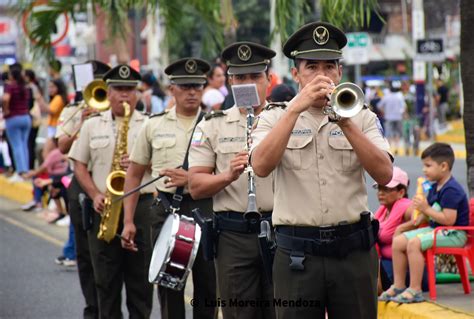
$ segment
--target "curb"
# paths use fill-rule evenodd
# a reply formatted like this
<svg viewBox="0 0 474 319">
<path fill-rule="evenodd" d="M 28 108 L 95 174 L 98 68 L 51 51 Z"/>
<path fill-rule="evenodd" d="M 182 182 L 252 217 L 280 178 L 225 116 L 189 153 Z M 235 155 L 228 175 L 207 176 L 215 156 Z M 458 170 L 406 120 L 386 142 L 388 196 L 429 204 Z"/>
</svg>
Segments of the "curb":
<svg viewBox="0 0 474 319">
<path fill-rule="evenodd" d="M 474 315 L 466 312 L 446 307 L 434 302 L 428 301 L 420 303 L 404 304 L 400 304 L 392 302 L 386 302 L 378 301 L 378 319 L 398 319 L 402 318 L 419 319 L 449 319 L 453 318 L 460 319 L 474 319 Z"/>
<path fill-rule="evenodd" d="M 21 204 L 25 204 L 33 200 L 33 187 L 31 182 L 22 182 L 10 183 L 6 177 L 0 174 L 0 196 L 19 203 Z"/>
</svg>

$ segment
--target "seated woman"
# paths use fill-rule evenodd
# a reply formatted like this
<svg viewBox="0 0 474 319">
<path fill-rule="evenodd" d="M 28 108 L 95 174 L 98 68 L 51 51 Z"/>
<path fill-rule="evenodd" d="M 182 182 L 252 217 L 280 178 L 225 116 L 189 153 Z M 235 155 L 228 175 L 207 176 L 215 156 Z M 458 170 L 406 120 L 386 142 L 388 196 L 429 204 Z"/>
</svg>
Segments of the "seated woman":
<svg viewBox="0 0 474 319">
<path fill-rule="evenodd" d="M 379 276 L 379 292 L 382 292 L 382 286 L 386 286 L 392 280 L 386 276 L 390 277 L 391 269 L 384 270 L 385 261 L 391 264 L 392 254 L 392 240 L 397 227 L 403 224 L 404 228 L 409 227 L 414 224 L 409 221 L 411 213 L 409 209 L 411 201 L 408 197 L 408 189 L 409 181 L 407 173 L 398 167 L 394 166 L 392 180 L 387 185 L 383 186 L 376 184 L 373 185 L 377 190 L 378 199 L 381 205 L 375 213 L 375 219 L 379 220 L 380 226 L 379 231 L 379 235 L 377 243 L 379 255 L 381 259 L 381 268 Z"/>
<path fill-rule="evenodd" d="M 61 180 L 62 177 L 70 173 L 68 159 L 67 161 L 67 156 L 61 153 L 57 145 L 57 139 L 52 138 L 52 144 L 46 144 L 43 151 L 47 155 L 44 161 L 39 168 L 30 171 L 25 175 L 29 178 L 34 178 L 33 184 L 36 189 L 43 189 L 48 186 L 50 191 L 51 196 L 55 201 L 58 212 L 54 219 L 49 221 L 50 223 L 54 223 L 66 216 L 67 207 L 63 207 L 61 200 L 60 202 L 61 197 L 67 205 L 68 201 L 66 188 L 62 185 Z M 45 179 L 39 176 L 46 171 L 49 178 Z M 40 206 L 41 202 L 37 202 L 36 205 Z"/>
</svg>

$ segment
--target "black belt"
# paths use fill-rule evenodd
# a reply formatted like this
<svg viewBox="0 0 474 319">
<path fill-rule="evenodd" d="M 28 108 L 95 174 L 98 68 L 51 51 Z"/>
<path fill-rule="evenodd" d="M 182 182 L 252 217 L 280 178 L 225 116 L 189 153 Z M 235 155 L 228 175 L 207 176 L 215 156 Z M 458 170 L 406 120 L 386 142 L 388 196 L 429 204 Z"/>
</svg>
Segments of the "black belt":
<svg viewBox="0 0 474 319">
<path fill-rule="evenodd" d="M 260 221 L 265 220 L 269 221 L 271 224 L 271 220 L 272 212 L 261 212 L 262 217 L 259 219 L 244 219 L 244 212 L 226 211 L 221 211 L 219 212 L 215 212 L 215 226 L 218 232 L 222 230 L 231 231 L 241 233 L 260 233 Z"/>
<path fill-rule="evenodd" d="M 325 227 L 307 227 L 285 226 L 277 226 L 275 234 L 278 247 L 291 251 L 291 268 L 300 270 L 304 269 L 302 263 L 304 259 L 304 253 L 317 256 L 342 258 L 346 256 L 351 252 L 357 250 L 369 250 L 375 243 L 378 231 L 378 220 L 371 221 L 365 218 L 357 223 Z"/>
</svg>

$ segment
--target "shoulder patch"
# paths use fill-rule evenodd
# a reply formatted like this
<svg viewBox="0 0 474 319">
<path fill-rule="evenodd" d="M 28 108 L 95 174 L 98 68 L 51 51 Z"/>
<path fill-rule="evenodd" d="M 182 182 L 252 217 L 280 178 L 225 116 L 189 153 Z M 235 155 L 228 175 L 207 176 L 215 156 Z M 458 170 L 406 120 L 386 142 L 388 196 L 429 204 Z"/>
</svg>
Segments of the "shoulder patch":
<svg viewBox="0 0 474 319">
<path fill-rule="evenodd" d="M 281 107 L 279 108 L 285 109 L 287 107 L 287 103 L 283 102 L 272 102 L 270 103 L 265 106 L 265 110 L 269 110 L 276 107 Z"/>
<path fill-rule="evenodd" d="M 155 113 L 149 114 L 149 118 L 151 118 L 165 115 L 165 114 L 169 112 L 166 110 L 164 111 L 159 113 Z"/>
<path fill-rule="evenodd" d="M 221 110 L 213 110 L 205 115 L 204 117 L 206 121 L 212 119 L 212 118 L 221 117 L 227 115 Z"/>
</svg>

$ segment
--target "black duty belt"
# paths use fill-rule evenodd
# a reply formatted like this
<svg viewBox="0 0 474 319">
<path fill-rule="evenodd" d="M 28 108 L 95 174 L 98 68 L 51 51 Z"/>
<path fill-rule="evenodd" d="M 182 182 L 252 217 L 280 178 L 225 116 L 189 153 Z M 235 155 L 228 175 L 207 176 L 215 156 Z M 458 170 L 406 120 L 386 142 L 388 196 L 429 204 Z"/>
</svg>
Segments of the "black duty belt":
<svg viewBox="0 0 474 319">
<path fill-rule="evenodd" d="M 271 212 L 261 212 L 262 217 L 259 219 L 244 219 L 244 212 L 226 211 L 222 211 L 218 212 L 215 212 L 215 226 L 218 231 L 224 230 L 225 231 L 231 231 L 241 233 L 260 233 L 260 221 L 265 220 L 269 221 L 271 224 Z"/>
<path fill-rule="evenodd" d="M 360 250 L 369 250 L 375 243 L 378 231 L 378 220 L 371 221 L 365 215 L 360 222 L 335 226 L 319 227 L 277 226 L 275 234 L 278 247 L 291 251 L 291 261 L 290 268 L 297 270 L 304 269 L 303 265 L 304 255 L 307 254 L 317 256 L 343 258 L 353 251 Z"/>
</svg>

